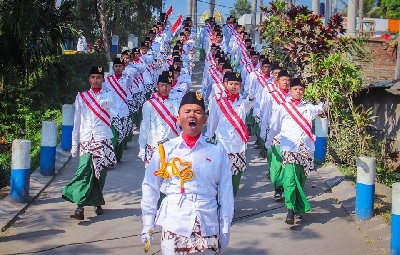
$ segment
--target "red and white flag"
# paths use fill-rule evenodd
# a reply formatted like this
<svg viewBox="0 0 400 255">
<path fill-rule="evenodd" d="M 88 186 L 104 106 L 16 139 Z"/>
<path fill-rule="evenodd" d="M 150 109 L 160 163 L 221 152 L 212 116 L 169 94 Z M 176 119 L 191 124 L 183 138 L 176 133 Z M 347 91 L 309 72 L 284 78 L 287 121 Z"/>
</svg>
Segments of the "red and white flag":
<svg viewBox="0 0 400 255">
<path fill-rule="evenodd" d="M 180 26 L 182 22 L 182 14 L 180 14 L 180 15 L 173 25 L 172 25 L 171 30 L 173 37 L 174 35 Z"/>
<path fill-rule="evenodd" d="M 172 5 L 171 5 L 166 12 L 166 16 L 167 14 L 168 16 L 172 14 L 173 10 Z"/>
</svg>

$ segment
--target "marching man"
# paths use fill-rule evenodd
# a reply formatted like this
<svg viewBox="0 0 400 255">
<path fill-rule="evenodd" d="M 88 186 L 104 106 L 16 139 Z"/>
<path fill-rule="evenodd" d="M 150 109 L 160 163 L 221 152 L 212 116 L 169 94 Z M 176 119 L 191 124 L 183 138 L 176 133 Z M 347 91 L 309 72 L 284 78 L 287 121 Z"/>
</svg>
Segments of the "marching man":
<svg viewBox="0 0 400 255">
<path fill-rule="evenodd" d="M 74 213 L 70 217 L 80 220 L 84 220 L 84 206 L 93 206 L 97 215 L 103 214 L 102 207 L 105 203 L 102 191 L 104 186 L 108 167 L 116 163 L 115 155 L 112 144 L 111 139 L 113 137 L 111 129 L 110 109 L 114 101 L 111 93 L 106 91 L 102 86 L 104 79 L 104 71 L 102 67 L 98 66 L 94 66 L 90 68 L 89 82 L 91 86 L 90 90 L 78 93 L 76 97 L 75 104 L 74 126 L 72 136 L 72 146 L 71 153 L 73 157 L 80 155 L 79 164 L 75 177 L 65 186 L 62 192 L 62 197 L 66 200 L 76 204 L 78 206 Z"/>
<path fill-rule="evenodd" d="M 325 110 L 324 104 L 314 105 L 305 103 L 302 99 L 305 90 L 305 86 L 300 79 L 296 78 L 291 81 L 290 88 L 292 99 L 278 106 L 272 117 L 270 130 L 267 136 L 266 147 L 270 148 L 274 137 L 280 133 L 280 149 L 277 153 L 282 157 L 282 166 L 281 170 L 277 172 L 274 181 L 275 186 L 283 186 L 284 192 L 285 204 L 288 210 L 287 216 L 285 222 L 290 225 L 294 225 L 294 214 L 300 215 L 312 209 L 303 190 L 306 179 L 309 173 L 314 167 L 312 155 L 315 149 L 315 135 L 312 134 L 312 121 Z"/>
<path fill-rule="evenodd" d="M 132 81 L 127 74 L 123 75 L 124 66 L 120 58 L 115 58 L 113 64 L 114 75 L 107 77 L 105 83 L 103 84 L 104 88 L 108 90 L 113 93 L 114 102 L 111 111 L 111 119 L 112 125 L 113 137 L 112 141 L 114 146 L 117 159 L 117 163 L 121 161 L 127 138 L 132 130 L 133 125 L 132 120 L 129 115 L 128 100 L 129 87 L 133 86 L 132 85 Z"/>
<path fill-rule="evenodd" d="M 249 136 L 244 122 L 247 114 L 255 102 L 253 93 L 249 94 L 249 97 L 245 99 L 240 98 L 240 92 L 242 85 L 241 75 L 239 73 L 229 72 L 227 76 L 226 93 L 220 93 L 215 95 L 209 113 L 208 125 L 206 137 L 212 138 L 215 132 L 218 141 L 222 143 L 228 153 L 232 173 L 233 193 L 236 197 L 242 173 L 246 171 L 246 157 L 245 152 Z"/>
<path fill-rule="evenodd" d="M 178 110 L 179 102 L 176 100 L 169 97 L 173 77 L 165 70 L 159 77 L 157 84 L 157 92 L 153 93 L 150 99 L 143 104 L 143 119 L 140 126 L 139 145 L 139 152 L 138 156 L 144 161 L 148 164 L 157 146 L 157 142 L 167 139 L 171 139 L 179 135 L 179 129 L 177 123 Z"/>
<path fill-rule="evenodd" d="M 141 204 L 143 219 L 143 227 L 141 236 L 142 242 L 146 244 L 145 249 L 149 247 L 152 237 L 154 225 L 162 226 L 161 241 L 161 251 L 163 255 L 188 254 L 203 254 L 214 255 L 219 248 L 225 247 L 229 244 L 230 227 L 233 215 L 234 205 L 230 165 L 226 151 L 222 145 L 201 135 L 202 126 L 206 123 L 205 104 L 201 94 L 197 92 L 189 92 L 183 96 L 179 110 L 178 122 L 182 129 L 181 135 L 173 139 L 160 143 L 147 167 L 142 185 L 142 197 Z M 157 212 L 157 204 L 160 194 L 160 189 L 166 196 Z"/>
</svg>

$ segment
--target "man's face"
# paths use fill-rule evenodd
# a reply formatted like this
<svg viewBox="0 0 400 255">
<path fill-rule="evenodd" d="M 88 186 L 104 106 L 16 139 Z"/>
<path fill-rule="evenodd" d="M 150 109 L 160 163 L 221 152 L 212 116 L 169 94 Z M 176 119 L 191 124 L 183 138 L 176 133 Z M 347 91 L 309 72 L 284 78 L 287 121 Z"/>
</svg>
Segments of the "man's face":
<svg viewBox="0 0 400 255">
<path fill-rule="evenodd" d="M 214 54 L 215 54 L 217 47 L 211 47 L 211 53 Z"/>
<path fill-rule="evenodd" d="M 186 36 L 185 35 L 181 35 L 180 37 L 180 41 L 184 42 L 185 40 L 186 42 Z"/>
<path fill-rule="evenodd" d="M 258 55 L 253 55 L 252 57 L 251 55 L 251 60 L 252 64 L 256 65 L 257 63 L 258 65 L 258 57 L 259 59 Z"/>
<path fill-rule="evenodd" d="M 126 67 L 128 65 L 130 61 L 130 57 L 127 55 L 122 55 L 121 58 L 121 60 L 124 64 Z"/>
<path fill-rule="evenodd" d="M 250 35 L 246 34 L 244 34 L 243 38 L 245 39 L 249 39 L 250 37 Z"/>
<path fill-rule="evenodd" d="M 143 55 L 147 54 L 147 53 L 149 49 L 148 47 L 141 47 L 141 50 Z"/>
<path fill-rule="evenodd" d="M 135 52 L 131 55 L 133 60 L 135 60 L 139 59 L 140 55 L 138 52 Z"/>
<path fill-rule="evenodd" d="M 171 90 L 171 84 L 169 83 L 158 82 L 157 85 L 157 89 L 159 93 L 163 96 L 168 96 Z"/>
<path fill-rule="evenodd" d="M 149 36 L 152 42 L 153 41 L 154 41 L 156 36 L 154 34 L 150 34 Z"/>
<path fill-rule="evenodd" d="M 181 67 L 182 69 L 182 62 L 174 62 L 173 65 L 176 65 Z"/>
<path fill-rule="evenodd" d="M 124 69 L 124 65 L 122 64 L 114 64 L 113 67 L 114 73 L 118 75 L 121 75 Z"/>
<path fill-rule="evenodd" d="M 269 64 L 265 64 L 263 65 L 262 66 L 262 70 L 263 74 L 268 75 L 270 74 L 271 70 L 271 65 Z"/>
<path fill-rule="evenodd" d="M 290 77 L 284 76 L 280 77 L 278 80 L 278 84 L 280 89 L 289 89 L 290 85 Z"/>
<path fill-rule="evenodd" d="M 218 62 L 218 67 L 221 72 L 222 72 L 222 68 L 224 64 L 223 62 L 219 63 Z"/>
<path fill-rule="evenodd" d="M 252 46 L 252 43 L 250 42 L 246 42 L 245 45 L 247 49 L 248 46 Z"/>
<path fill-rule="evenodd" d="M 219 43 L 221 43 L 223 39 L 223 37 L 221 36 L 217 36 L 216 38 L 216 42 Z"/>
<path fill-rule="evenodd" d="M 278 75 L 281 70 L 282 69 L 276 69 L 272 71 L 272 76 L 276 82 L 277 78 L 278 80 Z"/>
<path fill-rule="evenodd" d="M 293 99 L 300 100 L 301 100 L 304 94 L 305 89 L 303 88 L 305 87 L 299 86 L 295 86 L 290 88 L 290 92 Z"/>
<path fill-rule="evenodd" d="M 242 86 L 241 82 L 237 81 L 228 81 L 226 85 L 226 90 L 232 94 L 239 94 L 240 91 Z"/>
<path fill-rule="evenodd" d="M 201 131 L 203 126 L 206 122 L 207 118 L 206 118 L 204 109 L 200 106 L 196 104 L 185 104 L 180 108 L 177 123 L 182 127 L 183 133 L 189 136 L 194 137 L 201 133 Z"/>
<path fill-rule="evenodd" d="M 173 79 L 174 81 L 178 80 L 179 76 L 180 76 L 180 72 L 174 71 L 173 74 Z"/>
<path fill-rule="evenodd" d="M 103 75 L 99 74 L 90 74 L 89 78 L 89 82 L 92 88 L 101 88 L 102 86 L 103 81 L 104 83 L 104 79 Z"/>
</svg>

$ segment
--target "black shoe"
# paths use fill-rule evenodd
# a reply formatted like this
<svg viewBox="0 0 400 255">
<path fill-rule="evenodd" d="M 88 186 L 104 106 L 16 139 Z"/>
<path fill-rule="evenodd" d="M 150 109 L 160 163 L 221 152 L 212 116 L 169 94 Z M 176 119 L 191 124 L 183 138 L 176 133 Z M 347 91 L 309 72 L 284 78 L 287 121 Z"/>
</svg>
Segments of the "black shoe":
<svg viewBox="0 0 400 255">
<path fill-rule="evenodd" d="M 79 207 L 75 210 L 74 214 L 70 215 L 70 218 L 73 218 L 79 220 L 84 220 L 84 209 L 83 207 Z"/>
<path fill-rule="evenodd" d="M 260 151 L 260 152 L 258 156 L 259 159 L 266 159 L 266 152 L 267 151 L 264 150 Z"/>
<path fill-rule="evenodd" d="M 270 181 L 271 179 L 270 172 L 268 170 L 267 177 Z"/>
<path fill-rule="evenodd" d="M 300 220 L 304 219 L 303 218 L 303 215 L 301 214 L 295 214 L 295 219 Z"/>
<path fill-rule="evenodd" d="M 275 190 L 274 199 L 277 201 L 279 201 L 283 199 L 282 188 L 278 188 Z"/>
<path fill-rule="evenodd" d="M 290 225 L 294 225 L 294 214 L 293 210 L 289 209 L 288 210 L 287 216 L 285 222 L 285 223 Z"/>
<path fill-rule="evenodd" d="M 95 205 L 94 210 L 97 216 L 98 215 L 103 215 L 104 211 L 102 207 L 100 206 L 96 206 Z"/>
<path fill-rule="evenodd" d="M 121 163 L 121 159 L 117 158 L 116 160 L 118 165 L 119 164 Z"/>
</svg>

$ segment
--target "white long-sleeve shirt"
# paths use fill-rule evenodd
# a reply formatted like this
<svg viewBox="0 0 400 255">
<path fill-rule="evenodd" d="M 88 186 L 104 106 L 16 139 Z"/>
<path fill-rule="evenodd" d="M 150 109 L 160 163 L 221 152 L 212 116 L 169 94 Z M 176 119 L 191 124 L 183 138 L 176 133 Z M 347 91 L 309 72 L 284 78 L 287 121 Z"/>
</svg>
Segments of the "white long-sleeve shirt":
<svg viewBox="0 0 400 255">
<path fill-rule="evenodd" d="M 110 91 L 113 95 L 114 101 L 113 106 L 112 106 L 110 111 L 111 117 L 117 117 L 115 116 L 125 117 L 129 115 L 129 110 L 127 102 L 128 98 L 129 90 L 130 85 L 131 87 L 132 80 L 127 77 L 126 75 L 122 75 L 120 79 L 118 81 L 115 75 L 112 76 L 117 81 L 120 86 L 120 87 L 115 84 L 112 86 L 109 81 L 107 76 L 104 83 L 103 84 L 103 88 Z"/>
<path fill-rule="evenodd" d="M 267 136 L 266 144 L 265 144 L 268 149 L 271 146 L 272 140 L 276 135 L 280 134 L 280 150 L 283 151 L 298 152 L 300 143 L 303 143 L 308 151 L 311 152 L 315 151 L 315 146 L 314 142 L 298 124 L 295 120 L 284 107 L 281 103 L 277 108 L 272 117 L 270 130 Z M 325 105 L 321 103 L 317 105 L 308 104 L 303 101 L 297 106 L 297 109 L 308 122 L 311 126 L 313 120 L 320 114 L 325 111 Z"/>
<path fill-rule="evenodd" d="M 83 100 L 79 93 L 76 97 L 75 103 L 74 124 L 72 135 L 72 146 L 78 146 L 80 142 L 86 141 L 90 141 L 92 138 L 96 141 L 100 141 L 113 138 L 113 135 L 110 126 L 106 125 L 87 105 Z M 95 94 L 91 88 L 89 92 L 93 97 L 105 111 L 109 114 L 114 101 L 113 97 L 111 93 L 102 88 L 99 93 Z M 110 117 L 106 120 L 110 123 Z M 104 114 L 101 115 L 105 118 Z"/>
<path fill-rule="evenodd" d="M 142 197 L 141 204 L 143 219 L 143 225 L 153 225 L 154 217 L 157 213 L 155 224 L 160 226 L 164 229 L 183 236 L 190 237 L 192 232 L 196 217 L 200 220 L 201 232 L 203 236 L 211 236 L 219 233 L 219 226 L 217 198 L 218 193 L 220 208 L 220 217 L 222 225 L 221 233 L 229 233 L 234 210 L 234 201 L 232 188 L 231 169 L 229 160 L 226 151 L 220 143 L 215 144 L 207 142 L 205 137 L 201 136 L 198 140 L 193 148 L 188 147 L 181 135 L 164 143 L 165 156 L 166 162 L 170 162 L 175 157 L 180 158 L 184 162 L 190 162 L 194 175 L 193 179 L 184 182 L 184 195 L 180 204 L 181 192 L 180 185 L 181 179 L 177 176 L 172 176 L 171 170 L 168 170 L 170 177 L 168 180 L 154 175 L 154 172 L 160 168 L 160 158 L 159 151 L 156 150 L 148 166 L 145 171 L 145 176 L 142 185 Z M 161 189 L 166 196 L 157 212 L 157 203 Z"/>
<path fill-rule="evenodd" d="M 260 108 L 259 106 L 260 112 L 260 137 L 265 140 L 266 136 L 266 131 L 269 130 L 273 122 L 272 117 L 273 114 L 281 103 L 289 101 L 291 98 L 290 92 L 285 96 L 280 90 L 279 88 L 275 87 L 271 92 L 266 88 L 263 89 L 261 93 Z"/>
<path fill-rule="evenodd" d="M 143 105 L 142 111 L 143 117 L 140 127 L 139 144 L 140 149 L 145 149 L 147 143 L 153 147 L 156 147 L 158 142 L 167 138 L 171 139 L 177 136 L 170 127 L 164 120 L 149 101 L 146 101 Z M 165 100 L 163 102 L 166 107 L 174 117 L 178 117 L 179 103 L 181 102 L 169 97 Z M 179 130 L 177 125 L 175 122 L 176 129 Z"/>
<path fill-rule="evenodd" d="M 214 133 L 217 135 L 217 140 L 223 144 L 225 148 L 228 153 L 239 153 L 245 151 L 247 144 L 243 141 L 238 132 L 232 125 L 229 121 L 227 117 L 222 111 L 220 107 L 214 98 L 212 103 L 211 103 L 208 120 L 208 124 L 206 136 L 209 137 L 213 137 Z M 246 116 L 255 102 L 255 100 L 250 100 L 248 96 L 246 99 L 240 98 L 232 102 L 228 99 L 231 104 L 233 109 L 244 123 L 245 123 Z M 223 93 L 218 96 L 225 96 Z"/>
</svg>

